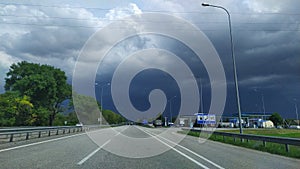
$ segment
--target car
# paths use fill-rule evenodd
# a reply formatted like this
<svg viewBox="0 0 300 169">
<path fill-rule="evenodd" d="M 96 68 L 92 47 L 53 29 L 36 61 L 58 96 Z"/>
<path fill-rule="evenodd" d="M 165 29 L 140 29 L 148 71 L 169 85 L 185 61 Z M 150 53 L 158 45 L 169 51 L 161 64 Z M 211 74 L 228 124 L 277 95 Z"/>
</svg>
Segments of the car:
<svg viewBox="0 0 300 169">
<path fill-rule="evenodd" d="M 162 125 L 162 121 L 160 120 L 155 120 L 154 122 L 154 126 L 157 127 L 161 127 Z"/>
<path fill-rule="evenodd" d="M 76 124 L 77 127 L 82 127 L 84 125 L 81 123 Z"/>
<path fill-rule="evenodd" d="M 174 123 L 172 122 L 168 122 L 168 126 L 171 126 L 169 127 L 174 126 Z"/>
<path fill-rule="evenodd" d="M 300 129 L 300 126 L 298 125 L 292 125 L 288 128 L 293 129 Z"/>
</svg>

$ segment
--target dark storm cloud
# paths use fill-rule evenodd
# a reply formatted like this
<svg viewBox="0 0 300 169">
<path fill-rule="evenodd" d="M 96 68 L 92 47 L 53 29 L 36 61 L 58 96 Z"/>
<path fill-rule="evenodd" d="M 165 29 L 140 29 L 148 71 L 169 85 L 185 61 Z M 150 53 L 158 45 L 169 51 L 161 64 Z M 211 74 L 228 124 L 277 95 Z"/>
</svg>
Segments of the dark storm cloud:
<svg viewBox="0 0 300 169">
<path fill-rule="evenodd" d="M 9 64 L 19 60 L 23 60 L 51 64 L 69 71 L 69 78 L 71 78 L 76 57 L 86 41 L 99 25 L 102 26 L 111 19 L 120 19 L 129 14 L 144 11 L 168 11 L 172 14 L 187 19 L 206 34 L 218 52 L 226 73 L 228 89 L 227 103 L 224 111 L 231 113 L 236 111 L 232 64 L 227 16 L 225 12 L 220 9 L 201 6 L 201 1 L 192 0 L 188 1 L 165 1 L 155 0 L 147 2 L 140 2 L 136 5 L 131 4 L 113 8 L 109 11 L 100 11 L 106 15 L 101 18 L 87 8 L 75 8 L 69 7 L 61 8 L 22 6 L 9 5 L 0 9 L 1 15 L 19 15 L 27 17 L 0 17 L 1 22 L 13 22 L 21 24 L 1 24 L 0 31 L 0 45 L 2 64 L 8 69 Z M 286 116 L 293 117 L 294 110 L 289 106 L 295 97 L 300 101 L 300 27 L 299 10 L 300 2 L 296 0 L 281 1 L 267 0 L 263 1 L 247 0 L 230 0 L 226 1 L 212 0 L 209 3 L 226 7 L 232 16 L 233 35 L 243 111 L 255 111 L 259 108 L 254 104 L 259 104 L 259 94 L 253 90 L 257 88 L 265 95 L 266 107 L 269 111 L 288 112 Z M 104 60 L 105 65 L 101 71 L 104 75 L 103 81 L 108 81 L 114 69 L 122 59 L 133 51 L 137 51 L 146 47 L 163 47 L 185 59 L 194 71 L 199 84 L 199 77 L 202 81 L 205 107 L 208 111 L 210 100 L 210 83 L 204 65 L 198 60 L 191 56 L 191 52 L 182 47 L 173 41 L 165 41 L 161 38 L 136 38 L 115 50 L 113 54 Z M 105 43 L 113 35 L 107 35 L 101 40 Z M 139 80 L 135 86 L 144 85 Z M 92 61 L 98 60 L 95 56 Z M 75 18 L 73 19 L 61 19 L 63 18 Z M 106 105 L 113 105 L 111 102 Z M 88 64 L 91 60 L 83 64 Z"/>
</svg>

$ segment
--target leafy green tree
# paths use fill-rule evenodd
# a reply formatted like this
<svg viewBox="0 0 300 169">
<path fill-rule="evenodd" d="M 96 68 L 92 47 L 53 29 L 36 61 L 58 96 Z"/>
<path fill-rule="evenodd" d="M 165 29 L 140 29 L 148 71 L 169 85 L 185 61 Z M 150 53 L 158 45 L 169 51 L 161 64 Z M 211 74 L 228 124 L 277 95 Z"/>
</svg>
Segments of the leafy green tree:
<svg viewBox="0 0 300 169">
<path fill-rule="evenodd" d="M 79 123 L 79 121 L 75 112 L 70 113 L 68 114 L 66 119 L 67 121 L 67 125 L 77 125 L 75 124 Z"/>
<path fill-rule="evenodd" d="M 73 112 L 69 113 L 67 115 L 60 113 L 58 113 L 54 121 L 54 125 L 57 126 L 72 125 L 76 125 L 78 122 L 79 124 L 76 114 Z M 66 124 L 65 125 L 65 120 L 68 123 Z"/>
<path fill-rule="evenodd" d="M 73 99 L 70 103 L 70 105 L 74 107 L 75 110 L 78 114 L 78 118 L 80 122 L 86 125 L 89 124 L 99 124 L 98 119 L 100 115 L 100 110 L 98 107 L 99 104 L 97 102 L 94 98 L 89 96 L 78 94 L 75 91 L 73 94 Z M 104 122 L 103 124 L 105 124 Z"/>
<path fill-rule="evenodd" d="M 41 111 L 47 114 L 48 118 L 48 124 L 51 126 L 56 115 L 61 109 L 61 105 L 63 101 L 71 97 L 71 86 L 67 82 L 67 78 L 64 72 L 59 69 L 52 67 L 54 66 L 36 64 L 34 63 L 30 63 L 23 61 L 16 64 L 11 65 L 10 69 L 5 80 L 6 81 L 5 88 L 6 91 L 19 91 L 21 95 L 26 95 L 30 97 L 33 104 L 35 108 L 39 109 L 44 108 L 49 111 Z M 36 115 L 41 115 L 41 113 L 36 112 Z M 41 118 L 45 118 L 43 114 Z"/>
<path fill-rule="evenodd" d="M 43 107 L 37 107 L 39 108 L 35 108 L 33 111 L 32 119 L 34 127 L 35 126 L 44 126 L 48 124 L 49 120 L 49 114 L 50 114 L 49 110 Z"/>
<path fill-rule="evenodd" d="M 276 127 L 279 125 L 282 125 L 283 121 L 283 120 L 279 113 L 276 112 L 272 114 L 269 119 L 273 122 Z"/>
<path fill-rule="evenodd" d="M 103 114 L 102 112 L 103 118 L 110 124 L 119 124 L 123 122 L 126 122 L 126 119 L 122 116 L 121 115 L 114 112 L 110 110 L 103 110 Z"/>
<path fill-rule="evenodd" d="M 25 96 L 21 97 L 18 92 L 7 92 L 5 93 L 0 95 L 0 126 L 20 126 L 33 125 L 34 121 L 32 115 L 33 104 L 30 101 L 29 97 L 25 95 Z"/>
<path fill-rule="evenodd" d="M 67 121 L 67 116 L 61 113 L 59 113 L 55 116 L 57 117 L 55 118 L 53 123 L 55 127 L 56 126 L 61 126 L 65 125 L 64 122 Z"/>
<path fill-rule="evenodd" d="M 73 94 L 73 99 L 70 104 L 74 106 L 77 113 L 79 113 L 79 121 L 83 123 L 84 124 L 99 124 L 98 117 L 99 119 L 100 115 L 101 106 L 93 97 L 77 94 L 75 91 Z M 124 122 L 126 122 L 126 119 L 120 115 L 110 110 L 103 110 L 102 115 L 102 124 L 118 124 Z"/>
<path fill-rule="evenodd" d="M 17 115 L 16 122 L 15 126 L 22 126 L 33 125 L 35 121 L 32 117 L 33 113 L 32 115 L 33 104 L 30 101 L 29 97 L 25 95 L 25 96 L 18 98 L 15 99 L 16 109 L 16 117 Z"/>
<path fill-rule="evenodd" d="M 12 126 L 15 124 L 16 118 L 17 113 L 16 110 L 15 98 L 18 96 L 16 92 L 12 92 L 8 93 L 5 93 L 0 95 L 0 126 Z"/>
</svg>

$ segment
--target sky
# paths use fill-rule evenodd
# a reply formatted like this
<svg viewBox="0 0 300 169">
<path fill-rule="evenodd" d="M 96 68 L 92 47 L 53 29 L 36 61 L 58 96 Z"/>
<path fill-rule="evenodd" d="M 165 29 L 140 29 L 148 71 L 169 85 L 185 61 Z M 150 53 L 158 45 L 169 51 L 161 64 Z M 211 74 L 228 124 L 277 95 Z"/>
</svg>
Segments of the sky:
<svg viewBox="0 0 300 169">
<path fill-rule="evenodd" d="M 83 90 L 91 88 L 84 83 L 93 78 L 92 89 L 93 94 L 86 92 L 100 100 L 102 91 L 102 102 L 104 108 L 118 111 L 110 89 L 117 86 L 104 84 L 112 83 L 114 74 L 121 63 L 128 60 L 131 65 L 124 68 L 122 72 L 128 72 L 138 67 L 156 66 L 163 65 L 165 72 L 154 68 L 141 71 L 134 76 L 129 86 L 130 100 L 135 108 L 140 111 L 152 110 L 148 97 L 152 90 L 161 89 L 165 94 L 164 116 L 170 116 L 170 112 L 177 114 L 184 95 L 180 89 L 182 85 L 192 85 L 194 78 L 199 89 L 195 96 L 199 95 L 196 101 L 200 100 L 198 111 L 210 112 L 213 88 L 219 85 L 218 78 L 213 78 L 209 75 L 214 69 L 208 70 L 207 62 L 199 59 L 193 50 L 183 42 L 176 39 L 159 34 L 152 33 L 132 36 L 122 40 L 113 46 L 99 62 L 99 53 L 93 54 L 92 50 L 88 53 L 93 57 L 85 58 L 80 56 L 85 53 L 86 48 L 95 49 L 86 44 L 95 37 L 100 39 L 100 45 L 110 45 L 110 40 L 115 38 L 120 32 L 125 34 L 139 31 L 140 27 L 145 25 L 156 28 L 165 26 L 170 31 L 187 32 L 185 37 L 189 37 L 188 41 L 197 42 L 191 31 L 187 30 L 187 26 L 179 23 L 166 23 L 152 22 L 148 23 L 138 22 L 136 27 L 127 27 L 120 24 L 130 22 L 127 17 L 149 13 L 156 14 L 166 14 L 184 20 L 203 32 L 216 50 L 226 77 L 226 95 L 223 114 L 231 114 L 237 112 L 229 31 L 227 15 L 223 10 L 211 7 L 204 7 L 200 4 L 204 2 L 225 7 L 231 15 L 233 40 L 236 62 L 242 112 L 279 112 L 284 118 L 296 118 L 295 104 L 300 106 L 300 14 L 299 10 L 300 2 L 296 0 L 277 1 L 273 0 L 209 0 L 205 1 L 193 0 L 182 1 L 178 0 L 124 1 L 46 1 L 0 1 L 0 93 L 4 92 L 5 78 L 11 64 L 24 60 L 30 62 L 53 65 L 65 71 L 71 85 L 77 66 L 83 65 L 84 70 L 79 69 L 76 77 L 79 82 L 78 87 Z M 168 72 L 177 69 L 176 73 L 181 77 L 181 67 L 176 67 L 176 59 L 170 59 L 169 52 L 179 57 L 190 69 L 194 76 L 182 76 L 184 83 L 178 83 L 173 75 Z M 134 58 L 134 54 L 155 48 L 153 49 L 162 49 L 160 56 L 147 62 L 140 58 Z M 103 32 L 104 28 L 119 21 L 109 33 L 98 37 L 97 32 Z M 86 78 L 93 73 L 92 67 L 96 68 L 96 73 L 90 79 Z"/>
</svg>

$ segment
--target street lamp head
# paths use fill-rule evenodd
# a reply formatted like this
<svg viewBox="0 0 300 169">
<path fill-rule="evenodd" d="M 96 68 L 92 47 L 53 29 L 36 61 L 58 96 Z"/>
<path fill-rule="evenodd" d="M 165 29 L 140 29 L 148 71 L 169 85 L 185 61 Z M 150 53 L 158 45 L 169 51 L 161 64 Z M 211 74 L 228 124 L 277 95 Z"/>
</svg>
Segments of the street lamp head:
<svg viewBox="0 0 300 169">
<path fill-rule="evenodd" d="M 202 3 L 202 6 L 207 7 L 205 6 L 210 6 L 210 5 L 206 3 Z"/>
</svg>

